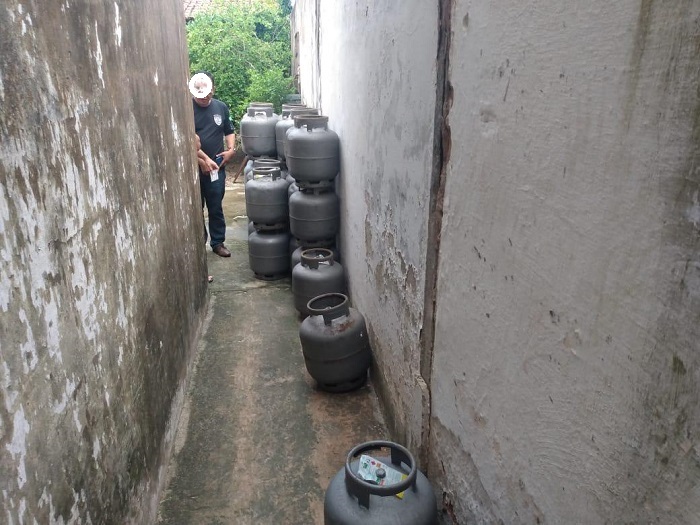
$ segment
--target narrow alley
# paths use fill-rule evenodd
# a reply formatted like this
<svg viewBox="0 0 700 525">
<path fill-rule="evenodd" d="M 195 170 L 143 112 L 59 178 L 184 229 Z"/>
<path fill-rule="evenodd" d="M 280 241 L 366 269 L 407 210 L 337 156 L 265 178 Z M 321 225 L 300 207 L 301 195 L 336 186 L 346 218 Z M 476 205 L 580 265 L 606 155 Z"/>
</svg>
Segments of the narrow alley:
<svg viewBox="0 0 700 525">
<path fill-rule="evenodd" d="M 408 490 L 418 469 L 427 479 L 441 525 L 641 524 L 700 525 L 700 0 L 492 0 L 364 0 L 132 0 L 0 0 L 0 525 L 338 525 L 324 510 L 324 492 L 354 446 L 369 440 L 388 439 L 409 451 L 393 458 L 416 467 L 388 493 L 382 484 L 401 477 L 370 461 L 376 475 L 359 494 L 350 475 L 339 491 L 354 512 L 370 512 L 367 492 L 409 509 Z M 355 392 L 333 395 L 317 390 L 304 364 L 290 279 L 259 281 L 250 269 L 248 247 L 259 276 L 286 276 L 287 227 L 297 241 L 337 248 L 344 292 L 363 319 L 363 367 L 371 346 L 370 381 Z M 224 177 L 218 173 L 235 155 L 283 160 L 294 183 L 281 192 L 275 168 L 261 168 L 284 215 L 254 221 L 275 233 L 248 237 L 243 177 L 225 191 L 226 225 L 218 215 Z M 202 242 L 202 199 L 216 222 L 209 243 Z M 362 516 L 359 521 L 411 523 L 392 508 L 388 519 Z M 248 183 L 249 214 L 255 205 L 256 184 Z M 327 232 L 299 229 L 327 220 Z M 275 256 L 257 248 L 275 240 Z M 284 101 L 304 105 L 285 112 Z M 256 266 L 274 257 L 277 267 Z"/>
<path fill-rule="evenodd" d="M 353 446 L 368 440 L 388 438 L 371 383 L 356 391 L 343 394 L 330 394 L 317 390 L 305 369 L 298 334 L 300 318 L 294 308 L 289 279 L 268 282 L 255 279 L 248 265 L 247 232 L 243 186 L 240 181 L 228 187 L 223 207 L 227 219 L 227 244 L 232 248 L 232 258 L 225 259 L 208 252 L 208 268 L 212 276 L 210 309 L 195 366 L 194 374 L 181 419 L 168 476 L 169 482 L 160 506 L 159 523 L 166 525 L 283 524 L 323 523 L 323 496 L 329 481 L 344 464 L 347 453 Z"/>
</svg>

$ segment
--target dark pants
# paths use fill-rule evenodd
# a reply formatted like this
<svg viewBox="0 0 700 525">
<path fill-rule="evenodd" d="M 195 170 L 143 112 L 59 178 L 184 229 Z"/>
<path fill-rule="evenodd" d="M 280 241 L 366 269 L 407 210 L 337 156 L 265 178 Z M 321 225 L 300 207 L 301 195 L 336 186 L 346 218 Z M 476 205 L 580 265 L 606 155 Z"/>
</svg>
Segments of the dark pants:
<svg viewBox="0 0 700 525">
<path fill-rule="evenodd" d="M 222 203 L 225 192 L 225 180 L 226 176 L 224 168 L 220 168 L 218 174 L 218 179 L 212 183 L 209 174 L 204 174 L 200 176 L 200 187 L 203 206 L 206 204 L 209 218 L 209 234 L 211 247 L 214 247 L 225 242 L 226 225 L 222 207 Z M 206 237 L 206 226 L 205 228 L 205 239 Z"/>
</svg>

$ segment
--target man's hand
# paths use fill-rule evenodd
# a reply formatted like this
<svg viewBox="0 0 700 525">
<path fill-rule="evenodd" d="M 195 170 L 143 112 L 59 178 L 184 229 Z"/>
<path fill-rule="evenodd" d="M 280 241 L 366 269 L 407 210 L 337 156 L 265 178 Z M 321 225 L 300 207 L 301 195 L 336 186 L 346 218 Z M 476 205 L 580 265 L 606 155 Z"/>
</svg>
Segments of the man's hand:
<svg viewBox="0 0 700 525">
<path fill-rule="evenodd" d="M 210 158 L 200 149 L 197 152 L 197 160 L 200 168 L 203 173 L 208 173 L 214 170 L 218 170 L 218 166 L 215 161 Z"/>
<path fill-rule="evenodd" d="M 221 166 L 225 166 L 233 157 L 236 151 L 232 148 L 225 150 L 219 154 L 223 157 L 223 159 L 221 163 Z"/>
<path fill-rule="evenodd" d="M 235 153 L 235 133 L 230 134 L 225 136 L 226 149 L 220 154 L 223 158 L 221 166 L 225 166 L 227 162 L 231 160 Z"/>
</svg>

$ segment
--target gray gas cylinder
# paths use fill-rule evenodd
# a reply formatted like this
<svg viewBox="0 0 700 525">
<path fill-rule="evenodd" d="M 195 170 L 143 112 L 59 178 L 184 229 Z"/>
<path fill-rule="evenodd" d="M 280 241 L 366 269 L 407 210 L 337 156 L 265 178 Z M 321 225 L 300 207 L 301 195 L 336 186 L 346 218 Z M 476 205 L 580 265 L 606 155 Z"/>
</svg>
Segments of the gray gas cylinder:
<svg viewBox="0 0 700 525">
<path fill-rule="evenodd" d="M 371 361 L 371 353 L 364 318 L 356 309 L 350 308 L 348 297 L 341 293 L 329 293 L 314 298 L 307 303 L 309 315 L 301 324 L 299 334 L 306 367 L 311 377 L 316 381 L 319 388 L 331 392 L 344 392 L 356 389 L 364 384 Z"/>
<path fill-rule="evenodd" d="M 253 163 L 253 159 L 249 159 L 246 163 L 245 167 L 244 168 L 244 181 L 248 181 L 252 176 Z"/>
<path fill-rule="evenodd" d="M 316 248 L 322 248 L 329 249 L 332 253 L 334 262 L 340 262 L 340 254 L 333 242 L 334 241 L 323 241 L 319 243 L 306 243 L 306 242 L 297 240 L 292 236 L 293 239 L 295 239 L 297 243 L 304 243 L 300 245 L 292 252 L 290 260 L 290 266 L 293 270 L 295 266 L 301 262 L 301 255 L 303 251 Z"/>
<path fill-rule="evenodd" d="M 245 182 L 246 182 L 253 178 L 253 168 L 266 167 L 276 167 L 280 168 L 280 173 L 282 177 L 286 179 L 288 172 L 282 169 L 281 160 L 268 157 L 259 157 L 250 160 L 251 168 L 249 171 L 247 168 L 247 164 L 244 171 L 245 177 Z"/>
<path fill-rule="evenodd" d="M 293 121 L 290 117 L 290 114 L 293 109 L 303 109 L 307 107 L 303 104 L 299 103 L 300 104 L 282 104 L 282 111 L 279 119 L 275 126 L 277 155 L 280 160 L 285 160 L 284 153 L 284 141 L 287 129 L 293 125 Z"/>
<path fill-rule="evenodd" d="M 295 308 L 303 315 L 310 315 L 307 305 L 310 300 L 321 295 L 334 292 L 341 293 L 345 292 L 345 274 L 342 266 L 334 260 L 332 251 L 324 248 L 302 250 L 300 263 L 292 268 L 292 290 Z"/>
<path fill-rule="evenodd" d="M 275 126 L 280 117 L 273 113 L 272 107 L 264 106 L 251 106 L 248 107 L 247 112 L 240 121 L 240 132 L 243 151 L 249 156 L 254 157 L 267 156 L 276 157 L 276 145 Z"/>
<path fill-rule="evenodd" d="M 284 155 L 284 163 L 287 168 L 287 177 L 291 184 L 296 182 L 288 168 L 286 161 L 286 152 L 287 136 L 289 132 L 294 126 L 294 117 L 302 115 L 319 115 L 319 110 L 316 108 L 303 107 L 305 108 L 295 108 L 290 110 L 288 119 L 281 130 L 280 128 L 280 135 L 283 131 L 282 144 Z M 295 186 L 294 192 L 298 190 L 298 186 Z M 276 134 L 278 129 L 276 125 Z M 279 156 L 279 150 L 278 152 L 278 158 Z"/>
<path fill-rule="evenodd" d="M 299 187 L 297 186 L 296 182 L 293 182 L 289 184 L 288 191 L 288 199 L 290 199 L 292 195 L 298 191 L 299 191 Z"/>
<path fill-rule="evenodd" d="M 365 525 L 369 523 L 393 525 L 438 525 L 437 505 L 433 489 L 429 481 L 417 467 L 415 459 L 407 449 L 395 443 L 387 441 L 372 441 L 355 446 L 347 455 L 345 467 L 338 472 L 329 484 L 324 501 L 324 525 Z M 389 449 L 389 457 L 383 450 Z M 405 479 L 399 479 L 405 474 Z"/>
<path fill-rule="evenodd" d="M 314 108 L 308 108 L 303 105 L 286 107 L 286 113 L 284 105 L 280 120 L 275 125 L 277 154 L 281 160 L 286 161 L 285 151 L 286 153 L 286 137 L 288 130 L 294 126 L 294 116 L 301 115 L 319 115 L 318 109 Z"/>
<path fill-rule="evenodd" d="M 253 221 L 258 229 L 262 226 L 268 229 L 277 229 L 286 228 L 289 214 L 288 203 L 288 184 L 285 179 L 281 178 L 279 167 L 267 167 L 259 168 L 255 167 L 253 171 L 253 178 L 245 183 L 245 189 L 246 209 L 249 220 Z"/>
<path fill-rule="evenodd" d="M 289 246 L 289 250 L 290 258 L 294 252 L 300 247 L 301 247 L 300 242 L 299 240 L 294 237 L 290 235 Z M 291 269 L 294 266 L 290 266 Z"/>
<path fill-rule="evenodd" d="M 279 159 L 268 157 L 259 157 L 253 159 L 253 168 L 262 167 L 276 167 L 281 169 L 281 162 Z"/>
<path fill-rule="evenodd" d="M 339 201 L 335 192 L 329 189 L 305 189 L 301 189 L 289 196 L 290 229 L 293 235 L 303 241 L 316 242 L 333 239 L 338 231 L 340 223 L 339 216 Z"/>
<path fill-rule="evenodd" d="M 302 109 L 307 107 L 306 105 L 300 102 L 286 102 L 282 104 L 282 113 L 286 113 L 288 114 L 291 110 L 296 109 Z"/>
<path fill-rule="evenodd" d="M 328 127 L 328 116 L 301 115 L 294 117 L 294 127 L 290 128 L 286 136 L 285 154 L 288 168 L 300 187 L 302 182 L 315 182 L 331 180 L 335 178 L 339 171 L 340 161 L 339 139 L 337 134 Z"/>
<path fill-rule="evenodd" d="M 249 258 L 250 269 L 254 272 L 256 278 L 264 280 L 275 280 L 283 278 L 289 273 L 289 257 L 288 252 L 289 240 L 289 236 L 288 232 L 271 231 L 273 232 L 262 231 L 251 233 L 248 238 Z"/>
</svg>

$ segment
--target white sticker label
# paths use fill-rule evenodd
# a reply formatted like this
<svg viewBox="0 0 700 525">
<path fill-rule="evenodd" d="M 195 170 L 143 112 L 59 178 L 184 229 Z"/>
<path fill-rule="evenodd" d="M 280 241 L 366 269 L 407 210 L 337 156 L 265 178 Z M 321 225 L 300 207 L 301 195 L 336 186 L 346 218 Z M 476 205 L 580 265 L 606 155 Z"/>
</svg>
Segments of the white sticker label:
<svg viewBox="0 0 700 525">
<path fill-rule="evenodd" d="M 363 480 L 382 486 L 388 486 L 395 485 L 407 478 L 407 475 L 397 470 L 370 456 L 366 455 L 361 455 L 359 465 L 358 474 Z M 377 476 L 377 469 L 383 469 L 386 474 L 382 477 Z M 397 497 L 402 498 L 404 493 L 403 492 L 396 495 Z"/>
<path fill-rule="evenodd" d="M 211 182 L 214 182 L 218 180 L 218 170 L 213 170 L 210 172 L 210 176 Z"/>
</svg>

